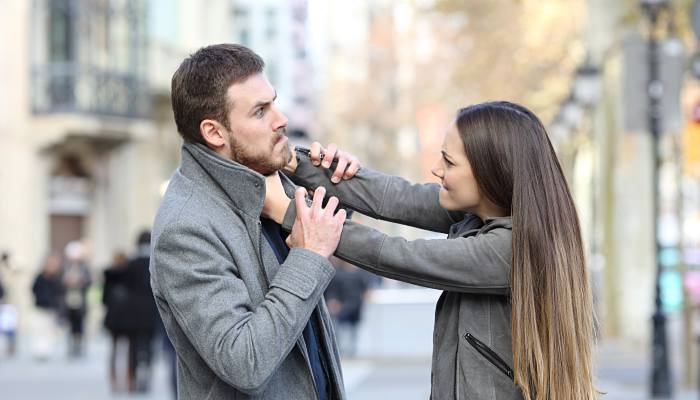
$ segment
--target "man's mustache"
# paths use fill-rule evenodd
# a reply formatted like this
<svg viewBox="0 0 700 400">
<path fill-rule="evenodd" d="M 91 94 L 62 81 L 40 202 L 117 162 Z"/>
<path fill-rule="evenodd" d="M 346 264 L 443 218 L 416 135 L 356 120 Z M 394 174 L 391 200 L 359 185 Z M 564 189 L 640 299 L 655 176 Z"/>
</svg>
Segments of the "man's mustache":
<svg viewBox="0 0 700 400">
<path fill-rule="evenodd" d="M 272 142 L 273 144 L 280 140 L 283 136 L 286 136 L 286 126 L 285 128 L 281 128 L 276 131 L 275 130 L 275 134 L 273 137 Z"/>
</svg>

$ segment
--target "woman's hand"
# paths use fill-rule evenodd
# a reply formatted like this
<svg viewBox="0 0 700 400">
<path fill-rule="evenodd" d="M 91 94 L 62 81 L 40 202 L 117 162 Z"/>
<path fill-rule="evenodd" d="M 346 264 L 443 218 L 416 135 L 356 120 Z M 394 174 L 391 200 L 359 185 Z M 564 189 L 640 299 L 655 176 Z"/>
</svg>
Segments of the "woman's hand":
<svg viewBox="0 0 700 400">
<path fill-rule="evenodd" d="M 346 152 L 339 150 L 335 144 L 330 144 L 324 149 L 319 142 L 313 142 L 310 149 L 310 159 L 313 165 L 323 167 L 329 169 L 333 161 L 337 160 L 336 168 L 331 178 L 332 183 L 338 183 L 342 179 L 346 180 L 354 177 L 361 167 L 361 165 L 358 158 Z M 293 155 L 291 162 L 285 168 L 286 172 L 295 173 L 298 163 L 296 151 Z M 323 163 L 321 160 L 321 155 L 323 155 Z"/>
<path fill-rule="evenodd" d="M 277 223 L 282 224 L 284 216 L 291 201 L 285 192 L 279 175 L 276 171 L 275 173 L 265 178 L 266 182 L 266 194 L 262 211 L 262 216 L 271 219 Z"/>
<path fill-rule="evenodd" d="M 311 153 L 310 158 L 312 163 L 318 167 L 320 165 L 325 168 L 330 168 L 333 161 L 337 159 L 337 165 L 331 179 L 332 183 L 338 183 L 342 179 L 346 180 L 354 177 L 361 167 L 359 159 L 351 154 L 338 149 L 336 144 L 332 143 L 324 149 L 319 142 L 313 142 L 310 149 Z M 321 154 L 323 154 L 323 160 L 321 160 Z"/>
</svg>

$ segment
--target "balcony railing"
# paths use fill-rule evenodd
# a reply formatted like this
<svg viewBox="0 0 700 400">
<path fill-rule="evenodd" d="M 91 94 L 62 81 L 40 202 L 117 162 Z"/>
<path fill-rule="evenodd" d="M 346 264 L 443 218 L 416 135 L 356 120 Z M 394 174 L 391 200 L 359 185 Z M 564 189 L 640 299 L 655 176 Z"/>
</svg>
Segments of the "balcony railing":
<svg viewBox="0 0 700 400">
<path fill-rule="evenodd" d="M 146 0 L 33 0 L 30 18 L 31 34 L 31 109 L 36 114 L 59 113 L 78 113 L 135 118 L 148 117 L 151 112 L 151 96 L 147 76 L 147 49 Z"/>
<path fill-rule="evenodd" d="M 54 63 L 35 66 L 32 71 L 32 111 L 37 114 L 73 112 L 110 116 L 137 118 L 147 117 L 151 111 L 151 100 L 149 86 L 146 81 L 135 75 L 65 63 Z"/>
</svg>

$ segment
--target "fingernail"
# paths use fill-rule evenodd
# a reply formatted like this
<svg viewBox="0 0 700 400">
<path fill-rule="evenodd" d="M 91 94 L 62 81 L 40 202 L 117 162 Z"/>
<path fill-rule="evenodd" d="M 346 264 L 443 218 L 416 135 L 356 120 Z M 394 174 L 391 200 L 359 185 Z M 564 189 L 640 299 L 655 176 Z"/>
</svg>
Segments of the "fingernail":
<svg viewBox="0 0 700 400">
<path fill-rule="evenodd" d="M 332 177 L 331 180 L 333 183 L 337 183 L 341 180 L 337 177 Z"/>
</svg>

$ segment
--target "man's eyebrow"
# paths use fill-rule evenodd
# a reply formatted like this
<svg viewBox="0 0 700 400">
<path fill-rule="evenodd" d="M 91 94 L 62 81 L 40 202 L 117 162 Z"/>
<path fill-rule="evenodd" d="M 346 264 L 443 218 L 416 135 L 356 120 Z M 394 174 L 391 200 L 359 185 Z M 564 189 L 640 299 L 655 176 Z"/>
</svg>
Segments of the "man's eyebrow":
<svg viewBox="0 0 700 400">
<path fill-rule="evenodd" d="M 256 109 L 261 106 L 265 106 L 270 104 L 275 101 L 277 97 L 277 93 L 275 89 L 274 97 L 270 100 L 266 101 L 259 101 L 254 104 L 251 108 L 251 112 L 252 111 Z"/>
</svg>

